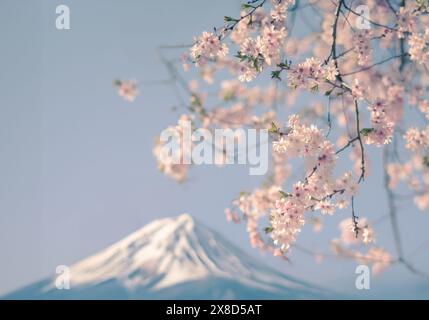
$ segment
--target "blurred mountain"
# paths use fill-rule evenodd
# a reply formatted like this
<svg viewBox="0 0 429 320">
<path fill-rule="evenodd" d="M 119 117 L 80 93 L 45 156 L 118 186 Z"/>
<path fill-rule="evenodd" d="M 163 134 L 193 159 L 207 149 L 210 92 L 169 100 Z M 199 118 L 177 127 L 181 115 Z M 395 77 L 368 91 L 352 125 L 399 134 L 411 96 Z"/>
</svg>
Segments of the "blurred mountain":
<svg viewBox="0 0 429 320">
<path fill-rule="evenodd" d="M 70 290 L 58 290 L 55 285 L 55 276 L 28 286 L 6 295 L 3 299 L 323 299 L 332 295 L 324 290 L 305 282 L 278 272 L 245 253 L 216 232 L 206 227 L 186 213 L 178 217 L 156 220 L 102 251 L 75 264 L 70 267 Z"/>
</svg>

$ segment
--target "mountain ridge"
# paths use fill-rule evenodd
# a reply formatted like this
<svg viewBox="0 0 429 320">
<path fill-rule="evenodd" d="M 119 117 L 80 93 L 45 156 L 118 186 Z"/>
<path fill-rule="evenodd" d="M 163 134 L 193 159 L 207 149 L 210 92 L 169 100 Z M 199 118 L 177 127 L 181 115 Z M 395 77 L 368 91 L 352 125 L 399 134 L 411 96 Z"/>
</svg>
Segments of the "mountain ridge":
<svg viewBox="0 0 429 320">
<path fill-rule="evenodd" d="M 55 277 L 45 279 L 6 295 L 4 299 L 163 299 L 302 299 L 307 298 L 316 299 L 325 298 L 331 294 L 318 287 L 281 273 L 263 264 L 237 247 L 218 233 L 205 226 L 188 214 L 183 214 L 177 217 L 155 220 L 108 247 L 70 266 L 70 290 L 58 290 L 55 286 Z"/>
</svg>

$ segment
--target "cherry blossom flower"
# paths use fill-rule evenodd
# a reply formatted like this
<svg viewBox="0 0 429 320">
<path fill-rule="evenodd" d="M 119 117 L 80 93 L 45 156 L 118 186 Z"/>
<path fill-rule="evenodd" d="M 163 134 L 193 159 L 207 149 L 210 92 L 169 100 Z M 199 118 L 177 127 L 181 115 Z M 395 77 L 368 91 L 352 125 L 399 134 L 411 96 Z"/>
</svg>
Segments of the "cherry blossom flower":
<svg viewBox="0 0 429 320">
<path fill-rule="evenodd" d="M 408 129 L 405 136 L 404 137 L 406 140 L 406 148 L 410 149 L 411 151 L 415 151 L 422 150 L 422 148 L 426 148 L 429 147 L 429 126 L 427 126 L 425 130 L 420 130 L 417 128 L 412 128 Z"/>
<path fill-rule="evenodd" d="M 334 205 L 329 201 L 328 200 L 324 200 L 318 202 L 315 207 L 316 210 L 320 210 L 322 214 L 327 215 L 332 215 L 334 214 L 336 209 Z"/>
<path fill-rule="evenodd" d="M 423 36 L 413 33 L 409 38 L 409 39 L 408 43 L 410 47 L 409 51 L 410 57 L 410 59 L 415 61 L 420 64 L 423 64 L 429 62 L 429 28 L 426 28 L 425 33 Z"/>
<path fill-rule="evenodd" d="M 277 208 L 271 212 L 272 226 L 273 230 L 271 233 L 271 237 L 275 245 L 278 245 L 283 252 L 288 251 L 291 245 L 295 242 L 297 234 L 300 232 L 302 227 L 305 223 L 303 208 L 289 200 L 282 199 L 277 201 L 275 207 Z"/>
<path fill-rule="evenodd" d="M 114 83 L 118 86 L 118 94 L 125 100 L 129 102 L 133 102 L 137 96 L 139 92 L 137 88 L 137 82 L 134 80 L 128 80 L 120 81 L 122 80 L 118 80 Z"/>
<path fill-rule="evenodd" d="M 414 31 L 416 27 L 416 23 L 414 14 L 410 8 L 402 7 L 401 7 L 398 14 L 398 37 L 400 38 L 404 38 L 405 34 L 405 33 Z"/>
<path fill-rule="evenodd" d="M 191 148 L 187 148 L 181 143 L 178 148 L 174 149 L 172 154 L 167 154 L 163 149 L 165 142 L 163 142 L 159 139 L 157 139 L 153 150 L 153 153 L 157 159 L 158 165 L 159 170 L 179 182 L 182 182 L 186 180 L 189 169 L 189 164 L 185 163 L 184 159 L 191 156 L 188 152 L 191 151 Z M 172 126 L 166 129 L 171 132 L 172 136 L 176 136 L 182 140 L 185 128 L 192 119 L 193 118 L 186 115 L 182 115 L 178 122 L 177 126 Z M 178 158 L 182 161 L 177 161 Z"/>
<path fill-rule="evenodd" d="M 375 241 L 375 237 L 373 228 L 369 224 L 366 218 L 360 218 L 356 225 L 352 218 L 348 218 L 341 221 L 339 225 L 341 232 L 340 241 L 347 245 L 363 243 L 367 245 Z"/>
<path fill-rule="evenodd" d="M 392 258 L 391 256 L 385 249 L 381 248 L 371 248 L 365 257 L 365 260 L 368 260 L 373 263 L 372 268 L 372 270 L 374 274 L 378 274 L 385 270 L 392 262 Z"/>
<path fill-rule="evenodd" d="M 218 36 L 213 33 L 208 32 L 204 32 L 200 37 L 195 39 L 195 43 L 191 50 L 191 56 L 195 61 L 197 65 L 202 65 L 212 58 L 223 57 L 227 55 L 229 51 L 227 45 L 221 42 Z"/>
<path fill-rule="evenodd" d="M 283 137 L 282 137 L 277 141 L 273 141 L 273 150 L 277 153 L 286 153 L 286 152 L 288 148 L 288 144 L 287 140 Z"/>
</svg>

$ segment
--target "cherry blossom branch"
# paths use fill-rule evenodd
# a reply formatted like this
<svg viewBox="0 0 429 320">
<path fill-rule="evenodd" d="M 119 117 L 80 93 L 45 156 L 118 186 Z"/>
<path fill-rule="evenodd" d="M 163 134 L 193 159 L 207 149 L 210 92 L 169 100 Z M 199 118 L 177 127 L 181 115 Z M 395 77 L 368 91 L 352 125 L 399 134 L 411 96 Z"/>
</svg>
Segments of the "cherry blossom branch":
<svg viewBox="0 0 429 320">
<path fill-rule="evenodd" d="M 359 110 L 358 103 L 356 99 L 354 99 L 355 111 L 356 121 L 357 139 L 359 142 L 360 147 L 361 151 L 361 174 L 358 181 L 359 183 L 363 180 L 365 179 L 365 159 L 364 148 L 361 135 L 360 123 L 359 114 Z"/>
<path fill-rule="evenodd" d="M 337 30 L 337 26 L 342 5 L 344 5 L 344 0 L 340 0 L 339 4 L 337 6 L 335 13 L 335 18 L 334 23 L 332 29 L 332 43 L 331 50 L 329 55 L 325 61 L 325 64 L 327 64 L 331 57 L 332 57 L 334 61 L 337 68 L 338 70 L 338 64 L 336 60 L 337 59 L 336 52 L 336 46 Z"/>
<path fill-rule="evenodd" d="M 352 195 L 351 200 L 352 216 L 353 230 L 355 233 L 356 238 L 358 238 L 360 227 L 359 229 L 358 222 L 358 218 L 355 213 L 354 202 L 354 195 L 353 197 Z"/>
<path fill-rule="evenodd" d="M 291 193 L 283 193 L 283 197 L 279 200 L 278 190 L 292 177 L 276 173 L 267 185 L 237 199 L 234 204 L 247 220 L 252 245 L 259 248 L 270 247 L 276 255 L 284 256 L 289 246 L 295 244 L 295 234 L 300 230 L 309 210 L 320 210 L 321 215 L 331 215 L 337 210 L 351 207 L 351 221 L 357 242 L 368 243 L 368 226 L 355 213 L 355 197 L 358 185 L 366 179 L 366 161 L 364 144 L 380 146 L 389 143 L 396 133 L 406 134 L 406 130 L 401 131 L 402 101 L 412 96 L 413 82 L 411 75 L 402 73 L 405 63 L 414 61 L 417 54 L 425 54 L 426 47 L 419 53 L 412 43 L 425 47 L 426 43 L 420 44 L 422 34 L 413 33 L 414 15 L 403 0 L 398 13 L 389 1 L 385 1 L 391 12 L 385 21 L 395 18 L 394 27 L 384 25 L 352 10 L 352 3 L 342 0 L 332 1 L 335 6 L 333 11 L 318 10 L 322 19 L 324 13 L 333 23 L 314 37 L 307 37 L 308 42 L 315 41 L 315 48 L 301 47 L 291 38 L 292 49 L 288 47 L 288 26 L 298 10 L 308 6 L 315 10 L 314 3 L 303 4 L 297 0 L 291 8 L 293 1 L 271 1 L 253 0 L 246 3 L 242 8 L 246 11 L 237 19 L 226 17 L 224 27 L 212 33 L 203 32 L 191 49 L 187 61 L 192 61 L 201 68 L 203 79 L 211 78 L 215 70 L 228 69 L 235 79 L 222 82 L 219 94 L 224 97 L 225 90 L 233 90 L 235 96 L 239 91 L 241 96 L 233 101 L 243 105 L 243 109 L 258 119 L 259 113 L 251 107 L 265 99 L 264 95 L 237 82 L 250 82 L 265 70 L 271 71 L 271 78 L 281 80 L 280 76 L 285 70 L 288 88 L 324 93 L 328 98 L 328 133 L 318 128 L 313 120 L 325 117 L 325 108 L 315 108 L 310 114 L 299 112 L 295 113 L 288 125 L 292 133 L 277 131 L 278 135 L 273 143 L 273 172 L 290 164 L 288 160 L 292 157 L 305 158 L 303 168 L 305 176 L 294 183 Z M 175 68 L 174 63 L 164 61 L 171 76 L 179 88 L 184 90 L 200 102 L 188 109 L 209 127 L 215 125 L 239 127 L 249 125 L 247 115 L 241 119 L 233 117 L 235 111 L 227 107 L 208 109 L 205 97 L 213 97 L 209 91 L 198 92 L 197 87 L 187 83 Z M 338 155 L 350 147 L 354 148 L 350 155 L 355 164 L 360 166 L 360 174 L 357 181 L 351 171 L 340 177 L 336 177 Z M 373 40 L 379 40 L 388 36 L 398 40 L 390 44 L 380 41 L 381 52 L 386 44 L 397 54 L 368 66 L 372 53 Z M 340 116 L 348 141 L 336 151 L 333 142 L 327 140 L 332 128 L 331 113 L 333 117 Z M 395 242 L 398 249 L 398 259 L 392 259 L 384 249 L 372 253 L 380 258 L 380 263 L 393 262 L 402 264 L 414 273 L 416 269 L 403 256 L 400 236 Z M 351 14 L 356 16 L 383 30 L 382 35 L 374 36 L 369 32 L 355 30 L 352 24 Z M 270 215 L 270 225 L 267 229 L 273 244 L 262 244 L 257 223 L 260 217 Z M 396 219 L 395 194 L 391 189 L 392 205 L 389 209 L 389 217 L 395 234 L 399 234 L 399 226 Z M 377 68 L 377 73 L 368 71 L 400 57 L 399 73 L 393 74 L 386 68 Z M 362 128 L 360 114 L 368 104 L 371 128 Z M 277 91 L 283 92 L 276 82 L 266 106 L 272 106 L 279 102 Z M 315 53 L 298 64 L 292 64 L 293 56 L 299 56 L 310 49 Z M 248 105 L 242 93 L 247 91 L 254 95 L 261 95 L 258 101 Z M 270 120 L 257 123 L 267 127 L 272 120 L 277 122 L 277 110 L 270 108 L 274 115 Z M 423 73 L 427 66 L 416 63 L 406 71 L 418 70 Z M 326 59 L 318 57 L 317 48 L 320 43 L 322 55 L 327 55 L 325 48 L 330 52 Z M 352 47 L 339 53 L 339 48 L 349 48 L 347 36 L 351 36 Z M 271 12 L 258 11 L 265 3 L 271 8 Z M 410 88 L 404 88 L 403 81 L 410 78 Z M 349 251 L 350 257 L 357 258 L 360 252 Z M 228 104 L 231 99 L 222 98 L 222 104 Z M 219 115 L 214 111 L 218 109 L 226 112 Z M 250 19 L 249 23 L 240 23 L 244 19 Z M 287 20 L 287 12 L 294 12 Z M 253 13 L 255 17 L 256 23 L 252 23 Z M 177 46 L 165 46 L 168 50 Z M 239 53 L 230 56 L 229 51 Z M 354 108 L 346 107 L 353 102 Z M 307 160 L 314 166 L 309 168 Z M 338 102 L 342 101 L 342 110 Z M 340 27 L 344 20 L 344 28 Z M 323 3 L 320 8 L 326 8 Z"/>
<path fill-rule="evenodd" d="M 260 8 L 265 4 L 266 0 L 250 0 L 252 1 L 248 1 L 245 5 L 244 3 L 242 8 L 247 9 L 251 8 L 251 10 L 246 14 L 237 19 L 232 18 L 227 16 L 225 16 L 225 22 L 231 22 L 230 24 L 223 27 L 223 33 L 221 34 L 219 39 L 221 39 L 225 37 L 228 31 L 232 31 L 237 25 L 237 24 L 248 17 L 250 17 L 250 24 L 253 15 L 256 10 Z M 258 2 L 259 1 L 263 1 L 256 5 L 253 4 Z"/>
<path fill-rule="evenodd" d="M 399 42 L 400 42 L 400 50 L 401 54 L 405 54 L 405 42 L 404 38 L 401 38 Z M 401 73 L 407 61 L 405 56 L 402 56 L 401 58 L 401 62 L 399 68 L 399 70 Z M 402 0 L 400 6 L 402 8 L 406 7 L 405 6 L 405 0 Z"/>
<path fill-rule="evenodd" d="M 391 3 L 390 0 L 385 0 L 385 1 L 389 8 L 396 17 L 397 15 L 397 13 L 395 9 Z"/>
<path fill-rule="evenodd" d="M 384 187 L 386 191 L 388 202 L 389 217 L 390 219 L 395 245 L 396 250 L 398 258 L 398 262 L 402 264 L 411 272 L 425 277 L 429 277 L 428 273 L 421 271 L 415 268 L 404 256 L 401 237 L 397 217 L 397 209 L 395 203 L 395 196 L 389 186 L 390 178 L 386 168 L 389 159 L 389 155 L 388 146 L 385 146 L 383 151 L 384 177 Z"/>
<path fill-rule="evenodd" d="M 392 27 L 381 24 L 377 22 L 375 22 L 371 20 L 365 16 L 356 12 L 352 9 L 349 7 L 344 3 L 344 7 L 350 12 L 357 16 L 358 16 L 367 21 L 371 24 L 375 26 L 376 26 L 388 29 L 392 31 L 398 31 L 397 29 Z"/>
<path fill-rule="evenodd" d="M 348 144 L 346 144 L 338 150 L 337 149 L 336 154 L 338 154 L 345 150 L 346 149 L 350 146 L 356 141 L 360 138 L 358 137 L 358 136 L 351 139 L 346 143 Z"/>
<path fill-rule="evenodd" d="M 342 76 L 348 76 L 367 71 L 371 69 L 376 66 L 381 65 L 385 63 L 394 59 L 401 58 L 408 56 L 410 55 L 407 53 L 400 53 L 402 54 L 395 55 L 388 58 L 382 60 L 369 66 L 362 68 L 358 70 L 347 73 L 342 74 Z"/>
<path fill-rule="evenodd" d="M 337 59 L 345 56 L 350 53 L 354 51 L 356 49 L 353 47 L 348 49 L 347 49 L 337 55 Z M 382 35 L 371 37 L 371 41 L 375 40 L 379 40 L 386 37 L 386 34 L 383 33 Z"/>
<path fill-rule="evenodd" d="M 312 250 L 302 245 L 295 243 L 292 247 L 306 254 L 315 258 L 319 257 L 320 256 L 329 258 L 333 260 L 346 259 L 356 260 L 357 258 L 356 254 L 355 253 L 350 251 L 342 252 L 337 254 L 333 254 L 328 252 L 318 251 Z M 359 256 L 359 261 L 362 261 L 366 263 L 372 263 L 383 262 L 383 260 L 374 258 L 370 258 L 365 256 Z M 392 264 L 398 263 L 400 261 L 397 259 L 391 259 L 390 262 Z"/>
</svg>

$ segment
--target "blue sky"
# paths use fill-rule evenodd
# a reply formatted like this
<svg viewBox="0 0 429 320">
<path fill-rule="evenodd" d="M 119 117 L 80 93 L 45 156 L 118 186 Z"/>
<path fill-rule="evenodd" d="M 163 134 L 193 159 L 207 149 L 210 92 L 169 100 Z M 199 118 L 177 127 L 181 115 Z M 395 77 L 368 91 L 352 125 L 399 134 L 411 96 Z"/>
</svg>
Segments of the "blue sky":
<svg viewBox="0 0 429 320">
<path fill-rule="evenodd" d="M 52 274 L 58 264 L 68 265 L 98 251 L 154 219 L 188 212 L 222 234 L 255 257 L 262 258 L 258 252 L 250 248 L 244 226 L 230 225 L 225 220 L 224 209 L 239 192 L 257 187 L 262 177 L 249 176 L 247 167 L 231 166 L 223 169 L 207 166 L 192 169 L 190 182 L 181 186 L 158 172 L 152 153 L 154 139 L 161 130 L 177 121 L 177 114 L 170 109 L 179 102 L 170 87 L 162 86 L 140 87 L 141 94 L 133 105 L 121 100 L 111 85 L 114 78 L 131 78 L 146 81 L 166 79 L 167 73 L 157 56 L 156 49 L 159 45 L 191 43 L 194 35 L 221 24 L 225 15 L 235 16 L 239 9 L 239 1 L 145 1 L 129 0 L 57 1 L 5 0 L 0 3 L 0 35 L 2 52 L 0 56 L 0 143 L 1 147 L 0 168 L 0 294 L 7 292 Z M 401 266 L 394 266 L 372 282 L 371 292 L 356 292 L 354 285 L 356 262 L 332 260 L 317 265 L 313 258 L 294 251 L 291 264 L 266 256 L 265 261 L 283 272 L 365 297 L 371 297 L 404 288 L 404 296 L 420 295 L 421 288 L 429 292 L 429 281 L 410 274 Z M 373 174 L 365 183 L 367 188 L 359 194 L 357 209 L 371 219 L 387 214 L 386 199 L 381 189 L 380 150 L 370 151 L 374 157 Z M 427 238 L 428 215 L 417 211 L 411 202 L 402 202 L 400 215 L 405 251 L 412 250 Z M 328 241 L 334 233 L 338 234 L 337 224 L 348 212 L 332 219 L 321 234 L 315 235 L 308 225 L 300 235 L 299 243 L 328 251 Z M 60 31 L 55 28 L 55 7 L 60 4 L 70 5 L 72 30 Z M 377 227 L 379 244 L 394 252 L 389 223 Z M 429 270 L 429 254 L 426 250 L 413 258 L 417 266 Z M 299 21 L 296 29 L 304 25 Z"/>
</svg>

